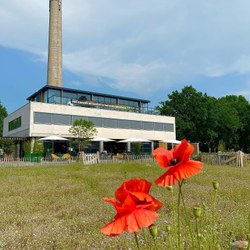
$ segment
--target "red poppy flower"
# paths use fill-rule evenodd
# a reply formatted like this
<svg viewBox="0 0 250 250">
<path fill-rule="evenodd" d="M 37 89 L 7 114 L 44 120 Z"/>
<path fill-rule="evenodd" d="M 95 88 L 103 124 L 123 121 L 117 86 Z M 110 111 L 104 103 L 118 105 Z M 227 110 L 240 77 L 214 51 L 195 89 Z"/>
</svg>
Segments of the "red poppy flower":
<svg viewBox="0 0 250 250">
<path fill-rule="evenodd" d="M 160 186 L 170 186 L 174 184 L 178 181 L 188 178 L 199 173 L 203 165 L 204 164 L 198 161 L 190 160 L 190 157 L 194 150 L 194 147 L 184 139 L 182 140 L 180 145 L 177 146 L 170 150 L 166 150 L 162 148 L 158 148 L 153 152 L 153 156 L 161 167 L 168 168 L 167 172 L 166 172 L 155 181 L 156 184 Z"/>
<path fill-rule="evenodd" d="M 143 226 L 146 227 L 150 226 L 156 219 L 158 215 L 155 211 L 161 208 L 162 204 L 161 202 L 157 200 L 148 193 L 151 187 L 151 183 L 146 180 L 137 178 L 125 182 L 116 190 L 115 195 L 116 199 L 104 198 L 104 201 L 112 203 L 117 212 L 114 218 L 114 220 L 104 226 L 101 230 L 101 232 L 109 236 L 115 236 L 120 234 L 127 230 L 131 233 L 136 232 L 142 228 Z"/>
</svg>

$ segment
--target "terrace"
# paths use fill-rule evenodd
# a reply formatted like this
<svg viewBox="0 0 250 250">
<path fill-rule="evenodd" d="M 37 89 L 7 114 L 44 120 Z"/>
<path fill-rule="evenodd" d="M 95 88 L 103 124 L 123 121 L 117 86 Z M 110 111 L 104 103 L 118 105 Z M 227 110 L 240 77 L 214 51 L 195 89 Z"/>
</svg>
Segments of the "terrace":
<svg viewBox="0 0 250 250">
<path fill-rule="evenodd" d="M 30 101 L 40 102 L 73 106 L 111 110 L 118 111 L 130 112 L 139 113 L 159 115 L 160 113 L 147 105 L 151 102 L 147 100 L 111 95 L 93 92 L 84 91 L 72 89 L 56 87 L 52 86 L 45 86 L 26 99 Z"/>
</svg>

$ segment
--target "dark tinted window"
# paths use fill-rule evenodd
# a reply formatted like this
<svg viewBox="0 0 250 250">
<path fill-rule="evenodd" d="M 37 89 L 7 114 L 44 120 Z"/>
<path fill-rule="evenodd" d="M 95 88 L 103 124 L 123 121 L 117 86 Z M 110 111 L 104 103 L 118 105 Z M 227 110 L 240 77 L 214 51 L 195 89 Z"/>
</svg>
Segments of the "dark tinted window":
<svg viewBox="0 0 250 250">
<path fill-rule="evenodd" d="M 52 124 L 51 118 L 51 114 L 47 113 L 35 112 L 34 115 L 34 123 L 45 124 Z"/>
<path fill-rule="evenodd" d="M 64 125 L 71 125 L 71 115 L 64 115 L 58 114 L 54 114 L 53 117 L 53 124 Z"/>
<path fill-rule="evenodd" d="M 103 127 L 110 128 L 117 128 L 117 120 L 115 119 L 111 119 L 103 118 Z"/>
</svg>

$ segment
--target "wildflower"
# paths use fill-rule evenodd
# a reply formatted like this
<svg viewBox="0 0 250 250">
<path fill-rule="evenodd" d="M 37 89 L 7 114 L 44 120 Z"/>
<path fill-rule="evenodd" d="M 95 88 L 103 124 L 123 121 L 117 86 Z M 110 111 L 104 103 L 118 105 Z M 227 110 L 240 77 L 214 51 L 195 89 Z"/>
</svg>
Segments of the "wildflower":
<svg viewBox="0 0 250 250">
<path fill-rule="evenodd" d="M 174 184 L 178 181 L 188 178 L 199 173 L 203 165 L 204 164 L 198 161 L 190 160 L 190 157 L 194 150 L 194 147 L 184 139 L 182 140 L 180 145 L 175 146 L 172 150 L 166 150 L 162 148 L 158 148 L 153 152 L 153 156 L 157 161 L 160 166 L 169 169 L 165 173 L 156 180 L 155 183 L 160 186 L 170 186 Z"/>
<path fill-rule="evenodd" d="M 116 190 L 115 195 L 115 199 L 105 198 L 104 197 L 104 201 L 112 203 L 117 212 L 114 218 L 114 220 L 105 225 L 101 230 L 101 232 L 109 236 L 115 236 L 120 234 L 127 230 L 131 233 L 137 232 L 143 227 L 148 227 L 153 224 L 156 219 L 158 215 L 155 211 L 161 208 L 162 203 L 149 194 L 149 191 L 151 187 L 151 183 L 143 179 L 136 178 L 125 182 Z"/>
</svg>

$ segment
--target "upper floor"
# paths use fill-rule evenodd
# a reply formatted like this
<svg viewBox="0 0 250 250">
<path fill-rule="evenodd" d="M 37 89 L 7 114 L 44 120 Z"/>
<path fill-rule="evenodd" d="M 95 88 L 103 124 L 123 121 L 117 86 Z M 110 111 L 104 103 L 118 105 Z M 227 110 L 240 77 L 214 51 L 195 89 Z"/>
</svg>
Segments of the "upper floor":
<svg viewBox="0 0 250 250">
<path fill-rule="evenodd" d="M 152 114 L 158 114 L 158 112 L 150 108 L 149 105 L 150 101 L 146 100 L 133 98 L 100 93 L 78 90 L 66 88 L 51 86 L 46 85 L 26 99 L 29 101 L 58 104 L 64 105 L 95 108 L 101 109 L 122 111 L 139 113 Z"/>
</svg>

